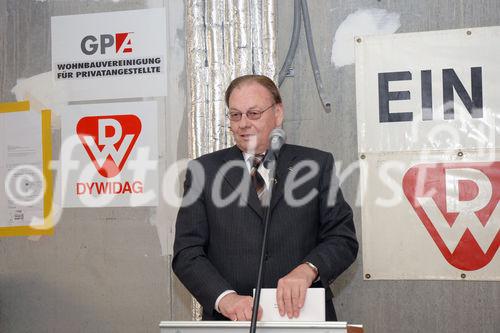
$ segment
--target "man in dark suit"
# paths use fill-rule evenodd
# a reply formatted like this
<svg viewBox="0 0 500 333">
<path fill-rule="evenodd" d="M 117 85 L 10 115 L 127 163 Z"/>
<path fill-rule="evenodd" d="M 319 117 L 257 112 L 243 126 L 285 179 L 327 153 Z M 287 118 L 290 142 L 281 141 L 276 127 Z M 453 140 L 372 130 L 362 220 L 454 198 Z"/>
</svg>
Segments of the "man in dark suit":
<svg viewBox="0 0 500 333">
<path fill-rule="evenodd" d="M 231 129 L 236 143 L 233 147 L 205 155 L 192 162 L 186 176 L 184 202 L 178 213 L 172 266 L 176 275 L 203 307 L 203 320 L 250 320 L 252 313 L 252 291 L 256 284 L 263 231 L 264 213 L 262 202 L 271 181 L 275 184 L 269 207 L 271 216 L 263 282 L 263 288 L 277 288 L 277 302 L 281 316 L 298 317 L 309 287 L 324 287 L 326 291 L 326 320 L 336 320 L 329 284 L 355 261 L 358 249 L 351 209 L 344 199 L 335 174 L 332 154 L 315 149 L 286 144 L 280 149 L 275 178 L 270 180 L 269 172 L 260 161 L 259 155 L 267 152 L 271 130 L 282 125 L 284 113 L 281 97 L 275 84 L 266 76 L 249 75 L 236 78 L 225 91 Z"/>
</svg>

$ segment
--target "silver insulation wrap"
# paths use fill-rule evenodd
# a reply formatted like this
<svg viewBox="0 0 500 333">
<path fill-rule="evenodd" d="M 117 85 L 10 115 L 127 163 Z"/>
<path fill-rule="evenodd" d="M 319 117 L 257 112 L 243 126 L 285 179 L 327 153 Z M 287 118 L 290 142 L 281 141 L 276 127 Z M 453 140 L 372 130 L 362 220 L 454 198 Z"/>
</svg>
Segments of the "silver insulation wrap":
<svg viewBox="0 0 500 333">
<path fill-rule="evenodd" d="M 232 145 L 233 141 L 229 128 L 224 98 L 225 90 L 232 79 L 245 74 L 263 74 L 276 80 L 276 40 L 275 11 L 276 5 L 274 0 L 186 0 L 186 41 L 188 77 L 191 101 L 189 111 L 189 126 L 188 131 L 189 157 L 194 158 Z M 192 316 L 194 320 L 201 320 L 202 309 L 193 297 L 192 302 Z"/>
<path fill-rule="evenodd" d="M 275 0 L 187 0 L 186 5 L 186 36 L 188 68 L 188 73 L 191 101 L 189 117 L 189 157 L 194 158 L 213 151 L 227 147 L 233 144 L 229 129 L 224 98 L 225 89 L 233 78 L 246 74 L 263 74 L 275 79 L 276 67 L 276 47 Z"/>
</svg>

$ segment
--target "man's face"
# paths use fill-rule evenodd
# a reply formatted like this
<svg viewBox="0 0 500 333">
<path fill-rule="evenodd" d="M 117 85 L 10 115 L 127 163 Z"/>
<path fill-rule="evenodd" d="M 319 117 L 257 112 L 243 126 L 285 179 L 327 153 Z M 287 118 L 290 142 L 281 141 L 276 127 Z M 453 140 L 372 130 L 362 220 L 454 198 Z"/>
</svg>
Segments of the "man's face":
<svg viewBox="0 0 500 333">
<path fill-rule="evenodd" d="M 260 119 L 255 120 L 251 120 L 247 118 L 246 114 L 243 114 L 241 120 L 237 121 L 230 121 L 230 127 L 234 137 L 236 144 L 242 151 L 257 154 L 265 152 L 267 150 L 270 132 L 275 128 L 281 126 L 283 119 L 283 108 L 282 104 L 275 104 L 274 107 L 270 107 L 274 102 L 271 93 L 263 86 L 255 82 L 248 82 L 241 85 L 233 90 L 229 99 L 229 112 L 238 112 L 245 113 L 249 111 L 261 111 L 270 108 L 262 113 Z"/>
</svg>

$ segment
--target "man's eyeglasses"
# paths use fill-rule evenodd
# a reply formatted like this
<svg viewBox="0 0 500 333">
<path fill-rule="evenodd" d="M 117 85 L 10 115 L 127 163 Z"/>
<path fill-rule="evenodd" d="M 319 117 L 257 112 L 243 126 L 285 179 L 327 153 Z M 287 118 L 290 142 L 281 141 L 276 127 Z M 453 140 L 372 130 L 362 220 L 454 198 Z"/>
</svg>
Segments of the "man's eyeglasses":
<svg viewBox="0 0 500 333">
<path fill-rule="evenodd" d="M 271 105 L 263 110 L 249 110 L 245 113 L 244 113 L 237 111 L 230 111 L 227 115 L 230 121 L 238 122 L 242 119 L 242 115 L 245 114 L 248 119 L 251 120 L 256 120 L 260 119 L 263 113 L 271 108 L 276 104 L 274 103 Z"/>
</svg>

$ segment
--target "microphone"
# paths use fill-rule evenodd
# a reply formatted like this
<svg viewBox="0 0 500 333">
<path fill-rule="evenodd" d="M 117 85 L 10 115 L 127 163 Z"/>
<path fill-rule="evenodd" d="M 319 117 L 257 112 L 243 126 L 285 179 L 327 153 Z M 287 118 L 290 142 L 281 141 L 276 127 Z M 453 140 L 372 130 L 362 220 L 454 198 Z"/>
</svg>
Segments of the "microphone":
<svg viewBox="0 0 500 333">
<path fill-rule="evenodd" d="M 269 163 L 276 161 L 279 155 L 280 151 L 286 140 L 286 134 L 284 130 L 280 128 L 276 128 L 271 131 L 269 138 L 269 147 L 265 157 L 263 161 L 264 167 L 268 168 Z"/>
<path fill-rule="evenodd" d="M 269 149 L 278 156 L 279 152 L 279 151 L 285 142 L 286 140 L 286 135 L 284 130 L 280 128 L 276 128 L 271 131 L 271 132 L 269 136 Z"/>
<path fill-rule="evenodd" d="M 262 241 L 260 261 L 258 270 L 257 283 L 255 290 L 254 299 L 251 322 L 250 325 L 250 333 L 256 333 L 256 324 L 261 292 L 263 283 L 265 254 L 267 250 L 268 233 L 268 229 L 270 218 L 270 205 L 275 182 L 271 181 L 269 186 L 267 198 L 265 203 L 263 203 L 265 213 L 263 239 Z M 277 160 L 280 150 L 285 142 L 286 138 L 284 130 L 279 128 L 274 128 L 269 135 L 269 145 L 268 150 L 263 162 L 265 167 L 269 169 L 269 176 L 271 180 L 274 179 L 277 166 Z"/>
</svg>

